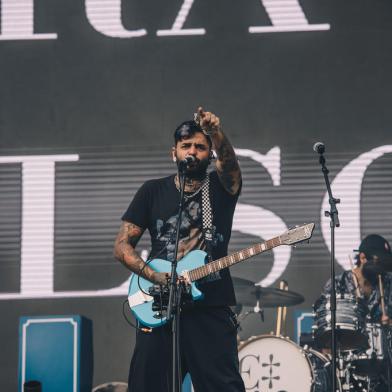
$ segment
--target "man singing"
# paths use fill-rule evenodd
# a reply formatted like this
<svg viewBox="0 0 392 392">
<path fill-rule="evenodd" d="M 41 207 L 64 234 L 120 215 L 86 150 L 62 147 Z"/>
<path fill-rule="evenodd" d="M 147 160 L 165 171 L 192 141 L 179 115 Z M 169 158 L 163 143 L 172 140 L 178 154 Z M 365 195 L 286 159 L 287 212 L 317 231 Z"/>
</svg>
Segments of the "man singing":
<svg viewBox="0 0 392 392">
<path fill-rule="evenodd" d="M 241 173 L 234 150 L 221 128 L 219 119 L 214 113 L 204 111 L 200 106 L 197 112 L 198 121 L 186 121 L 179 125 L 174 133 L 174 145 L 172 149 L 172 160 L 178 164 L 186 159 L 190 162 L 186 168 L 184 211 L 181 216 L 180 239 L 177 257 L 179 261 L 192 250 L 201 249 L 208 252 L 210 261 L 226 255 L 231 234 L 233 215 L 241 187 Z M 180 361 L 183 375 L 190 372 L 195 392 L 244 392 L 245 388 L 239 372 L 236 336 L 236 320 L 229 306 L 235 305 L 235 295 L 229 269 L 224 269 L 198 281 L 198 288 L 205 294 L 202 299 L 182 309 L 180 320 Z M 145 230 L 149 231 L 151 238 L 151 248 L 150 259 L 158 258 L 173 261 L 180 190 L 178 173 L 166 177 L 145 182 L 138 191 L 122 218 L 123 222 L 115 242 L 114 253 L 116 258 L 131 271 L 156 284 L 167 285 L 167 274 L 155 271 L 146 264 L 135 250 L 136 245 Z M 151 333 L 138 330 L 129 375 L 129 392 L 169 392 L 171 388 L 171 327 L 167 324 L 153 329 Z M 212 216 L 212 239 L 208 241 L 202 217 L 206 202 L 201 199 L 207 187 Z M 208 173 L 207 169 L 213 157 L 213 149 L 216 153 L 215 169 Z"/>
</svg>

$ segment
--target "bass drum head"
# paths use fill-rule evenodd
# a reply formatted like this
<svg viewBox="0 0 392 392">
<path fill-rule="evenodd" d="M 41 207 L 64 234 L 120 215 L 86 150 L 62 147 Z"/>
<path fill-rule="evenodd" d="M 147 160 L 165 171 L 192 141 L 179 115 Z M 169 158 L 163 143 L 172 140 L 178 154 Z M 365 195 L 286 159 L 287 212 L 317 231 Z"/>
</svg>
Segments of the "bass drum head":
<svg viewBox="0 0 392 392">
<path fill-rule="evenodd" d="M 289 339 L 271 335 L 261 335 L 252 338 L 242 343 L 239 347 L 239 356 L 240 370 L 247 392 L 257 392 L 261 391 L 278 392 L 286 391 L 289 392 L 312 392 L 312 382 L 313 376 L 312 367 L 303 349 Z"/>
</svg>

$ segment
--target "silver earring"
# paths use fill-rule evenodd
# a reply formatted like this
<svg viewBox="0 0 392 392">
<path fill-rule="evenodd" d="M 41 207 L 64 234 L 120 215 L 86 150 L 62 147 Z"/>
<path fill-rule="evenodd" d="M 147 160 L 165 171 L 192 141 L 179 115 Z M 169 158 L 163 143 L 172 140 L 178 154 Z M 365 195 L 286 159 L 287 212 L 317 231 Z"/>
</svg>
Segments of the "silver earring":
<svg viewBox="0 0 392 392">
<path fill-rule="evenodd" d="M 176 162 L 177 161 L 176 157 L 173 157 L 173 162 Z"/>
</svg>

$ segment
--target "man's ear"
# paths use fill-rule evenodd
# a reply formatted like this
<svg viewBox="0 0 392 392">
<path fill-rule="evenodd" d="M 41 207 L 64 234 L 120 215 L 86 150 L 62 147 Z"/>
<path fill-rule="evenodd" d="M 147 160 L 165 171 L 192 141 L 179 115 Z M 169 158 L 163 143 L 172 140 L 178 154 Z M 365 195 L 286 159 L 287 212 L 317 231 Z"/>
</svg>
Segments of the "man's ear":
<svg viewBox="0 0 392 392">
<path fill-rule="evenodd" d="M 173 162 L 176 162 L 177 160 L 176 156 L 176 152 L 175 147 L 172 147 L 171 153 Z"/>
</svg>

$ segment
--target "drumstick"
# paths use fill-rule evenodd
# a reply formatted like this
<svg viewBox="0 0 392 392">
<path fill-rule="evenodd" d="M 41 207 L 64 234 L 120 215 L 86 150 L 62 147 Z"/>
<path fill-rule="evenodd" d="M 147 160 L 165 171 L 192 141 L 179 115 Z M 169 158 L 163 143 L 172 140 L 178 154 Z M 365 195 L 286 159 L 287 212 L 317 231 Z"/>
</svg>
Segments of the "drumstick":
<svg viewBox="0 0 392 392">
<path fill-rule="evenodd" d="M 276 332 L 275 330 L 276 336 L 281 336 L 282 332 L 282 322 L 284 315 L 284 307 L 280 306 L 279 305 L 277 310 L 276 325 Z M 283 280 L 282 279 L 279 283 L 279 288 L 280 290 L 284 290 L 287 284 L 288 283 Z"/>
<path fill-rule="evenodd" d="M 281 335 L 282 319 L 283 314 L 281 305 L 277 309 L 277 317 L 276 332 L 276 336 L 280 336 Z M 281 280 L 279 284 L 279 289 L 283 289 L 285 285 L 285 281 Z"/>
<path fill-rule="evenodd" d="M 359 283 L 357 278 L 354 272 L 354 270 L 355 266 L 354 266 L 352 258 L 350 254 L 348 255 L 352 269 L 352 274 L 355 287 L 356 297 L 359 298 L 361 297 L 361 295 L 359 287 Z"/>
<path fill-rule="evenodd" d="M 384 295 L 384 291 L 382 279 L 381 274 L 378 275 L 379 288 L 380 292 L 380 296 L 381 308 L 383 316 L 386 316 L 385 305 Z"/>
<path fill-rule="evenodd" d="M 282 320 L 284 334 L 285 336 L 287 335 L 286 330 L 286 322 L 287 310 L 287 306 L 284 306 L 283 309 L 283 322 Z M 288 291 L 288 285 L 286 281 L 285 284 L 286 282 L 285 290 Z"/>
</svg>

